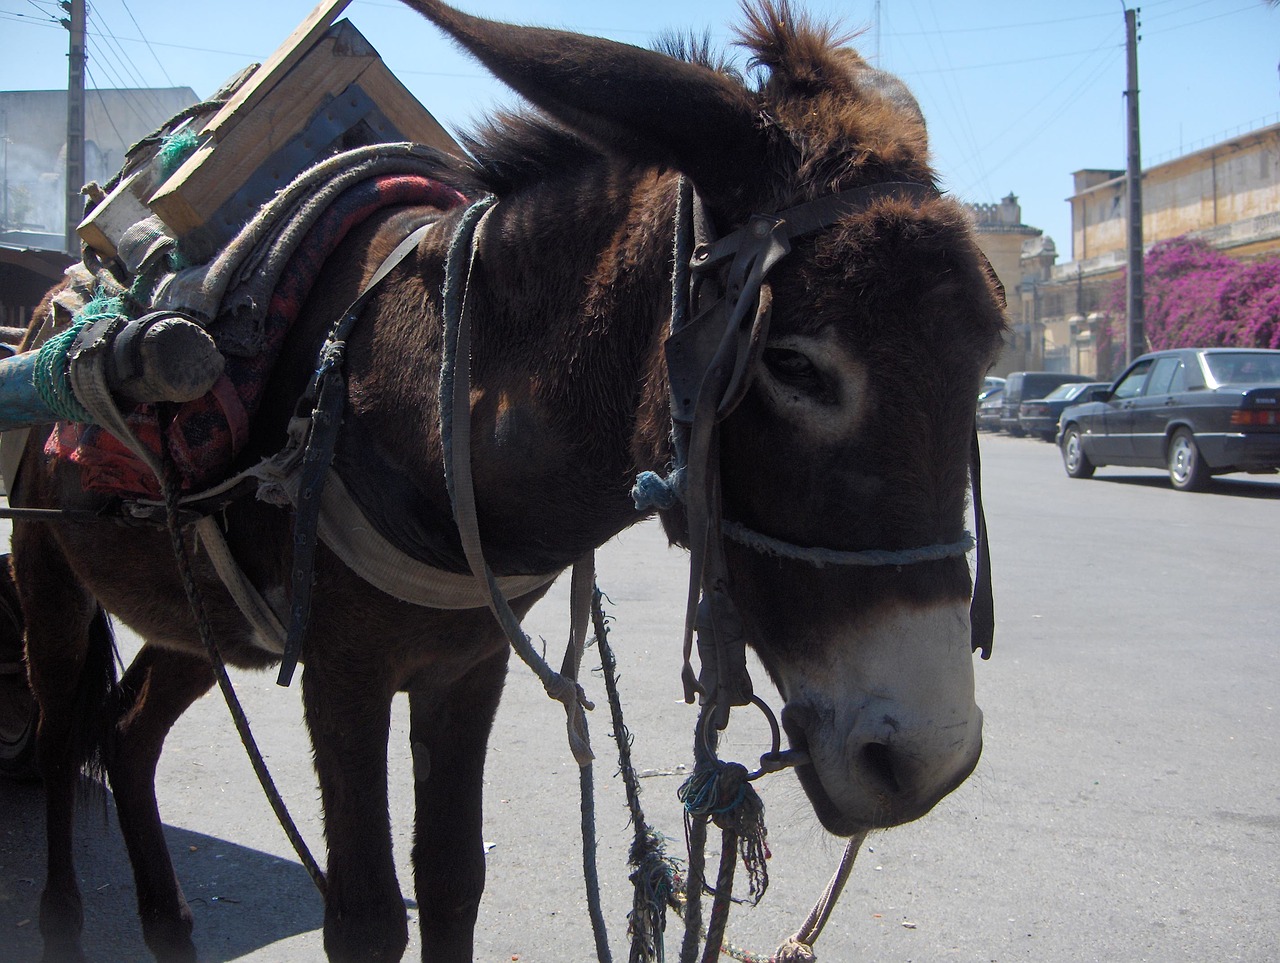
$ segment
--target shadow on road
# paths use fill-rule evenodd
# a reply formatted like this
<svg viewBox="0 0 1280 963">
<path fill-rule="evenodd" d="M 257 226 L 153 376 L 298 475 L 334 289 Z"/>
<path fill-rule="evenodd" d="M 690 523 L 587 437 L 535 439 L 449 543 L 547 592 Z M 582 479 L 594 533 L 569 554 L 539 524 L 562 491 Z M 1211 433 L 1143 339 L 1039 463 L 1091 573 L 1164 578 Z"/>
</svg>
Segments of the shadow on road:
<svg viewBox="0 0 1280 963">
<path fill-rule="evenodd" d="M 1184 493 L 1190 496 L 1225 496 L 1237 498 L 1246 498 L 1280 500 L 1280 482 L 1272 481 L 1259 481 L 1240 476 L 1212 477 L 1207 487 L 1203 492 Z M 1091 480 L 1138 487 L 1170 489 L 1171 486 L 1167 476 L 1163 474 L 1126 475 L 1098 474 Z"/>
<path fill-rule="evenodd" d="M 323 904 L 304 868 L 295 862 L 202 834 L 167 825 L 165 831 L 174 864 L 195 917 L 194 937 L 202 962 L 213 963 L 233 960 L 279 941 L 323 926 Z M 85 905 L 84 946 L 89 963 L 152 959 L 143 942 L 137 917 L 134 886 L 111 795 L 88 789 L 78 808 L 75 858 Z M 12 961 L 38 960 L 41 950 L 38 917 L 39 892 L 44 880 L 44 799 L 41 785 L 0 781 L 0 957 Z"/>
</svg>

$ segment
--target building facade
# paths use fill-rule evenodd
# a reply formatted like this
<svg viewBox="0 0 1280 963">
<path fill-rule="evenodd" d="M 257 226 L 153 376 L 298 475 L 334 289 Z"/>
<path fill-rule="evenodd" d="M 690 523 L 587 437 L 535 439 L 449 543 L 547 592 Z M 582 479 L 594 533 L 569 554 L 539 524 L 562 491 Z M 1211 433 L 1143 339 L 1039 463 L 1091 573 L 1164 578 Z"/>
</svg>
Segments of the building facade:
<svg viewBox="0 0 1280 963">
<path fill-rule="evenodd" d="M 61 90 L 0 91 L 0 141 L 4 142 L 0 159 L 0 235 L 8 231 L 64 234 L 67 91 Z M 122 167 L 126 150 L 198 98 L 190 87 L 133 89 L 90 89 L 85 93 L 85 181 L 105 182 Z"/>
<path fill-rule="evenodd" d="M 1044 364 L 1046 348 L 1042 332 L 1025 310 L 1021 298 L 1027 252 L 1031 250 L 1053 250 L 1052 240 L 1043 236 L 1042 230 L 1022 223 L 1021 207 L 1016 196 L 1010 193 L 997 204 L 979 203 L 966 205 L 974 219 L 977 241 L 1005 289 L 1009 330 L 1005 340 L 1005 347 L 990 373 L 1002 376 L 1016 370 L 1041 370 Z"/>
<path fill-rule="evenodd" d="M 1201 238 L 1231 256 L 1248 259 L 1280 251 L 1280 124 L 1272 124 L 1153 166 L 1142 172 L 1143 236 L 1145 246 L 1182 236 Z M 1127 189 L 1124 171 L 1092 168 L 1074 173 L 1074 192 L 1069 199 L 1072 215 L 1072 261 L 1045 265 L 1042 255 L 1027 251 L 1021 300 L 1051 342 L 1062 351 L 1070 371 L 1105 379 L 1118 375 L 1110 358 L 1099 358 L 1096 348 L 1101 327 L 1107 324 L 1116 340 L 1125 338 L 1124 318 L 1112 317 L 1105 309 L 1114 288 L 1124 278 L 1127 259 Z M 1134 345 L 1134 355 L 1147 348 Z"/>
<path fill-rule="evenodd" d="M 73 258 L 65 253 L 66 90 L 39 90 L 0 92 L 0 327 L 24 327 L 32 310 Z M 87 90 L 85 102 L 85 181 L 107 182 L 121 167 L 128 148 L 198 99 L 190 87 L 150 89 Z"/>
</svg>

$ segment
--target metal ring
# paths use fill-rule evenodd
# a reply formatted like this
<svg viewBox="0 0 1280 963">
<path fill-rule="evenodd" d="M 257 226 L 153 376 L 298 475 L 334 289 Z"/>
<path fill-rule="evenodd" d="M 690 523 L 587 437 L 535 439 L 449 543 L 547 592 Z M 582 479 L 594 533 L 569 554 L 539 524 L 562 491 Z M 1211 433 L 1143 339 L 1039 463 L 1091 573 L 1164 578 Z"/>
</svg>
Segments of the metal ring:
<svg viewBox="0 0 1280 963">
<path fill-rule="evenodd" d="M 775 714 L 767 702 L 757 695 L 752 695 L 749 704 L 754 705 L 765 717 L 770 727 L 772 742 L 771 750 L 761 755 L 758 769 L 748 773 L 747 780 L 753 781 L 768 773 L 781 771 L 791 767 L 806 764 L 810 761 L 808 754 L 800 750 L 781 750 L 781 727 Z M 714 717 L 715 701 L 714 697 L 703 704 L 698 736 L 710 758 L 719 761 L 717 752 L 710 739 L 709 728 Z"/>
</svg>

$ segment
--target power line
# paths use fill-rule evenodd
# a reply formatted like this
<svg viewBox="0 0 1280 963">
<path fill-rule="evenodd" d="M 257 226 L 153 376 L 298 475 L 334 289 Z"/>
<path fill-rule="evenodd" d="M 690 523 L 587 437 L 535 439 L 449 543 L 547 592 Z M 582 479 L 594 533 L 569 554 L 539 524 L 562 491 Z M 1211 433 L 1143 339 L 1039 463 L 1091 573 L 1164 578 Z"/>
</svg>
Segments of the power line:
<svg viewBox="0 0 1280 963">
<path fill-rule="evenodd" d="M 115 122 L 111 114 L 101 88 L 95 81 L 94 90 L 98 98 L 100 107 L 108 122 L 115 134 L 118 142 L 124 143 L 125 139 Z M 93 70 L 86 64 L 86 72 L 93 80 Z"/>
<path fill-rule="evenodd" d="M 922 75 L 1018 66 L 1029 64 L 1038 64 L 1048 60 L 1075 58 L 1089 55 L 1095 52 L 1100 48 L 1095 47 L 1087 50 L 1081 50 L 1056 54 L 1044 54 L 1024 59 L 964 65 L 950 68 L 933 68 L 911 72 L 904 72 L 904 76 Z"/>
<path fill-rule="evenodd" d="M 54 27 L 61 27 L 61 20 L 53 15 L 39 17 L 15 11 L 0 11 L 0 18 L 30 25 L 36 25 Z"/>
<path fill-rule="evenodd" d="M 1222 12 L 1193 21 L 1185 22 L 1162 27 L 1158 26 L 1151 29 L 1143 28 L 1144 36 L 1163 34 L 1240 14 L 1245 13 L 1256 12 L 1257 4 L 1255 3 L 1247 7 L 1241 7 L 1234 10 Z"/>
<path fill-rule="evenodd" d="M 887 33 L 885 37 L 894 38 L 936 36 L 948 37 L 955 34 L 968 33 L 989 33 L 1001 30 L 1016 30 L 1042 26 L 1051 26 L 1100 19 L 1112 19 L 1112 14 L 1088 14 L 1075 17 L 1061 18 L 1050 20 L 998 23 L 984 26 L 939 28 L 934 31 L 904 31 Z"/>
<path fill-rule="evenodd" d="M 100 44 L 97 49 L 102 53 L 110 56 L 119 68 L 119 72 L 105 56 L 98 56 L 95 61 L 116 87 L 122 90 L 131 90 L 136 92 L 133 97 L 127 99 L 126 104 L 142 124 L 146 124 L 147 120 L 142 111 L 132 102 L 134 98 L 147 99 L 156 114 L 163 114 L 163 108 L 155 96 L 148 90 L 146 84 L 132 68 L 127 57 L 123 58 L 107 44 Z"/>
<path fill-rule="evenodd" d="M 121 0 L 121 3 L 138 32 L 139 36 L 146 44 L 167 82 L 170 87 L 177 86 L 169 76 L 164 66 L 131 10 L 126 0 Z"/>
<path fill-rule="evenodd" d="M 999 170 L 1010 163 L 1049 128 L 1054 125 L 1065 112 L 1078 101 L 1081 95 L 1099 81 L 1115 64 L 1115 56 L 1124 48 L 1106 44 L 1095 51 L 1104 54 L 1085 79 L 1063 98 L 1057 107 L 1044 115 L 1043 120 L 1033 128 L 1014 146 L 1007 151 L 1003 159 L 995 164 L 990 170 Z M 1034 107 L 1025 112 L 1019 119 L 994 138 L 995 143 L 1000 143 L 1013 129 L 1017 127 L 1060 87 L 1061 82 Z M 967 193 L 972 186 L 972 180 L 960 193 Z"/>
</svg>

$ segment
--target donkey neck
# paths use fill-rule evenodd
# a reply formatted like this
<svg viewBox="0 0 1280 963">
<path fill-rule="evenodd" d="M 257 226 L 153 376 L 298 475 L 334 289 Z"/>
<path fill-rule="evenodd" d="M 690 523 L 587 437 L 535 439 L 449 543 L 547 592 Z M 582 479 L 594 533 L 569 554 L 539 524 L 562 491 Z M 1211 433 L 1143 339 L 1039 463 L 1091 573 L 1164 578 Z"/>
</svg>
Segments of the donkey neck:
<svg viewBox="0 0 1280 963">
<path fill-rule="evenodd" d="M 485 236 L 478 241 L 480 265 L 474 321 L 474 406 L 481 421 L 490 414 L 496 440 L 508 433 L 503 424 L 534 429 L 528 439 L 512 439 L 525 449 L 532 441 L 553 454 L 561 505 L 592 520 L 584 540 L 593 543 L 607 539 L 639 518 L 628 494 L 636 470 L 661 466 L 669 456 L 669 410 L 662 348 L 669 322 L 674 179 L 651 174 L 634 177 L 602 172 L 582 179 L 567 202 L 559 188 L 548 186 L 498 203 Z M 510 459 L 501 457 L 501 444 L 494 446 L 494 469 L 511 472 Z M 482 472 L 487 452 L 477 449 L 477 471 Z"/>
<path fill-rule="evenodd" d="M 669 424 L 662 348 L 669 317 L 670 225 L 674 208 L 669 179 L 594 171 L 567 187 L 550 185 L 526 189 L 499 201 L 478 241 L 468 300 L 471 335 L 472 465 L 482 537 L 491 566 L 500 574 L 525 574 L 562 568 L 640 518 L 628 494 L 637 470 L 658 467 L 666 462 Z M 403 429 L 394 428 L 389 443 L 370 439 L 374 419 L 365 417 L 339 451 L 340 473 L 356 475 L 374 452 L 391 466 L 403 490 L 386 509 L 423 549 L 414 553 L 443 567 L 465 571 L 449 518 L 437 440 L 431 440 L 435 385 L 424 378 L 400 381 L 382 410 L 423 412 L 427 444 L 403 445 Z M 449 225 L 448 218 L 422 251 L 421 276 L 430 292 L 441 272 Z M 439 364 L 425 331 L 413 336 L 425 342 L 427 369 Z M 411 311 L 412 294 L 401 301 L 403 311 Z"/>
</svg>

